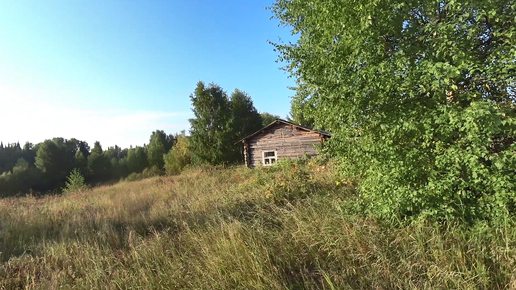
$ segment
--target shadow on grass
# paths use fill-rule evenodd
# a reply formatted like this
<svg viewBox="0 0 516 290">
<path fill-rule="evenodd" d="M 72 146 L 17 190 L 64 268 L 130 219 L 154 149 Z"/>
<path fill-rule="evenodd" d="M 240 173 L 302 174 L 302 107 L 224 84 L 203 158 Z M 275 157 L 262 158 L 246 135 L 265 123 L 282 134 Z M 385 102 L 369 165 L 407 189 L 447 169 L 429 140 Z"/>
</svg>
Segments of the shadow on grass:
<svg viewBox="0 0 516 290">
<path fill-rule="evenodd" d="M 183 231 L 189 227 L 195 227 L 207 223 L 208 219 L 202 214 L 193 212 L 191 213 L 182 213 L 150 219 L 146 219 L 140 218 L 128 221 L 121 221 L 117 219 L 110 219 L 82 221 L 68 221 L 64 220 L 53 223 L 42 221 L 30 224 L 20 225 L 16 225 L 7 231 L 3 231 L 0 240 L 0 261 L 5 262 L 14 257 L 19 257 L 25 255 L 37 256 L 42 248 L 43 245 L 55 242 L 62 243 L 74 241 L 97 244 L 110 247 L 114 250 L 125 250 L 129 248 L 129 233 L 134 232 L 140 237 L 145 238 L 157 232 L 161 232 L 165 231 L 169 233 L 176 234 Z"/>
<path fill-rule="evenodd" d="M 0 237 L 0 261 L 5 262 L 14 257 L 19 257 L 25 255 L 37 256 L 44 245 L 55 242 L 59 243 L 75 241 L 83 243 L 106 245 L 115 250 L 127 250 L 129 246 L 129 235 L 131 231 L 143 239 L 158 232 L 167 232 L 173 236 L 186 230 L 213 226 L 222 222 L 230 222 L 236 220 L 248 224 L 258 223 L 265 228 L 280 228 L 281 224 L 274 218 L 274 205 L 252 201 L 242 201 L 234 204 L 221 206 L 214 206 L 208 211 L 199 212 L 186 210 L 177 212 L 168 212 L 158 217 L 150 218 L 151 205 L 144 205 L 128 219 L 114 218 L 81 218 L 81 216 L 92 216 L 96 215 L 85 212 L 97 210 L 92 207 L 87 207 L 78 217 L 53 219 L 48 217 L 35 222 L 27 223 L 18 219 L 16 224 L 10 224 L 9 228 L 4 228 Z"/>
</svg>

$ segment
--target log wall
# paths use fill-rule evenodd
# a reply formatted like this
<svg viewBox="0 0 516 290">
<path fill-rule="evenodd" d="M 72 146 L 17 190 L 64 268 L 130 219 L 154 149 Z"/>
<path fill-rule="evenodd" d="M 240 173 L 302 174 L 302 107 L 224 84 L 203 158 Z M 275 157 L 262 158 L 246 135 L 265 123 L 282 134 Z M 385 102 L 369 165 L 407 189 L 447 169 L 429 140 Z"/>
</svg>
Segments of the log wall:
<svg viewBox="0 0 516 290">
<path fill-rule="evenodd" d="M 263 158 L 262 152 L 267 151 L 276 151 L 278 160 L 284 158 L 289 158 L 294 159 L 306 155 L 311 157 L 316 155 L 315 145 L 321 143 L 321 138 L 319 134 L 314 132 L 308 132 L 287 124 L 278 124 L 255 136 L 248 140 L 248 151 L 249 161 L 248 166 L 252 167 L 261 166 Z"/>
</svg>

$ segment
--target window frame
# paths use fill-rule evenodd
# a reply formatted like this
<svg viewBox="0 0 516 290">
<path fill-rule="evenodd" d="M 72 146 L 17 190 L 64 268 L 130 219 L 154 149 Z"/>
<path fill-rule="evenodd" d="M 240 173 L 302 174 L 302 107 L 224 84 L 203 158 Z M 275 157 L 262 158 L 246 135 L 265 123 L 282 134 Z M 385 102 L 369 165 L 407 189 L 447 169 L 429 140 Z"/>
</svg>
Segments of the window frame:
<svg viewBox="0 0 516 290">
<path fill-rule="evenodd" d="M 262 153 L 262 165 L 265 166 L 270 166 L 274 165 L 277 161 L 278 160 L 277 151 L 275 150 L 263 150 Z M 265 157 L 266 153 L 269 153 L 272 152 L 274 153 L 274 156 L 269 156 Z M 265 162 L 266 158 L 268 161 L 268 163 Z"/>
</svg>

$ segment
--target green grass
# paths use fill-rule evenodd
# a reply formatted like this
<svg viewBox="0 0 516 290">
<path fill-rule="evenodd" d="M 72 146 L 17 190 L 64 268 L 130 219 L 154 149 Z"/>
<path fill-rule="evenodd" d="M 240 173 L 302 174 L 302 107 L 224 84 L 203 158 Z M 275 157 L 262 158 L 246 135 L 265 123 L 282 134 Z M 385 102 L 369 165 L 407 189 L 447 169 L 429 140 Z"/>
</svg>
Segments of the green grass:
<svg viewBox="0 0 516 290">
<path fill-rule="evenodd" d="M 353 212 L 354 190 L 328 169 L 315 165 L 288 164 L 272 170 L 249 170 L 242 167 L 210 171 L 191 170 L 179 176 L 155 178 L 134 182 L 128 182 L 60 196 L 50 196 L 39 199 L 31 197 L 0 200 L 0 289 L 516 289 L 516 230 L 508 226 L 496 228 L 487 226 L 468 229 L 455 225 L 436 225 L 423 222 L 399 227 L 385 225 Z"/>
</svg>

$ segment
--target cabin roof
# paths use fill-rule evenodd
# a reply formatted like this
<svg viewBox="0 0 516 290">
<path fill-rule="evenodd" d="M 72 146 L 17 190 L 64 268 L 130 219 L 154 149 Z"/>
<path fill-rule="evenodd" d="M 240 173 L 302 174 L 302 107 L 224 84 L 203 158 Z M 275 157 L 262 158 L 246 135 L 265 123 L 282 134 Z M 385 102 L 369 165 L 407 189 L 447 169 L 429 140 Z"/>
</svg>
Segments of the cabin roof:
<svg viewBox="0 0 516 290">
<path fill-rule="evenodd" d="M 276 125 L 280 124 L 284 124 L 294 126 L 298 128 L 298 129 L 305 130 L 305 131 L 317 133 L 326 137 L 331 137 L 331 133 L 326 131 L 319 130 L 315 130 L 311 127 L 296 124 L 286 121 L 282 119 L 276 119 L 276 120 L 272 122 L 266 126 L 255 132 L 236 142 L 235 145 L 246 140 L 250 139 L 268 129 Z"/>
</svg>

